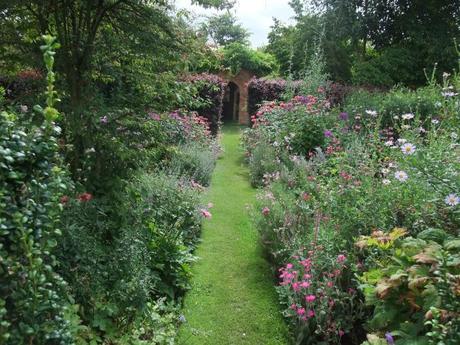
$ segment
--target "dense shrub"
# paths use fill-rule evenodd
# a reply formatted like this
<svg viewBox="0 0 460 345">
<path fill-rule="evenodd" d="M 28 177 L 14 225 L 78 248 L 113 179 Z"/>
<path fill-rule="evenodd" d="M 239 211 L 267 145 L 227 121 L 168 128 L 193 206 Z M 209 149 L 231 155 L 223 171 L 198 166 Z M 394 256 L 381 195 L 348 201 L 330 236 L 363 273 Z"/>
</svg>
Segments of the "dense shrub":
<svg viewBox="0 0 460 345">
<path fill-rule="evenodd" d="M 218 131 L 220 124 L 223 108 L 223 101 L 226 85 L 225 81 L 217 75 L 202 73 L 204 74 L 199 74 L 187 76 L 186 81 L 195 86 L 197 90 L 197 96 L 202 100 L 201 105 L 195 108 L 191 107 L 189 110 L 195 111 L 209 121 L 210 127 L 212 134 L 216 135 Z"/>
<path fill-rule="evenodd" d="M 58 153 L 57 137 L 61 131 L 49 118 L 40 126 L 31 125 L 27 120 L 28 113 L 19 115 L 9 111 L 1 111 L 0 116 L 0 281 L 0 344 L 72 344 L 72 337 L 68 322 L 65 318 L 68 303 L 65 282 L 55 271 L 56 260 L 52 253 L 61 232 L 58 227 L 60 214 L 59 198 L 66 188 L 66 174 Z M 53 89 L 54 75 L 52 71 L 53 60 L 54 39 L 47 37 L 43 47 L 45 60 L 48 70 L 48 91 Z M 56 95 L 48 93 L 48 106 L 45 114 L 57 114 L 57 110 L 53 108 Z"/>
<path fill-rule="evenodd" d="M 391 341 L 402 344 L 421 339 L 422 343 L 459 342 L 455 330 L 458 326 L 458 306 L 447 296 L 456 295 L 455 282 L 458 277 L 458 265 L 449 266 L 446 262 L 454 262 L 458 256 L 457 240 L 459 223 L 459 150 L 457 79 L 449 80 L 447 75 L 444 84 L 415 91 L 397 90 L 385 94 L 354 93 L 345 103 L 346 112 L 327 109 L 325 102 L 312 106 L 286 102 L 274 102 L 265 104 L 254 119 L 254 127 L 246 132 L 244 139 L 254 183 L 265 185 L 254 210 L 254 220 L 280 279 L 278 291 L 298 344 L 335 343 L 358 344 L 368 338 L 368 344 L 383 344 Z M 417 240 L 417 249 L 412 250 L 411 238 L 394 242 L 389 234 L 395 228 Z M 294 117 L 307 118 L 314 123 L 306 127 L 294 125 Z M 355 246 L 358 238 L 360 243 L 381 241 L 384 248 Z M 455 238 L 453 243 L 436 240 L 444 232 L 444 239 Z M 435 301 L 429 298 L 438 292 L 443 296 Z M 311 143 L 307 150 L 308 137 L 320 141 Z M 324 131 L 317 133 L 314 129 L 316 125 Z M 297 146 L 294 138 L 301 138 Z"/>
<path fill-rule="evenodd" d="M 214 170 L 217 152 L 213 152 L 213 147 L 206 148 L 192 143 L 190 144 L 179 146 L 170 161 L 168 169 L 178 175 L 186 176 L 190 179 L 204 186 L 209 186 L 213 170 Z"/>
<path fill-rule="evenodd" d="M 286 88 L 286 81 L 281 79 L 273 80 L 258 78 L 253 77 L 248 84 L 248 112 L 251 116 L 256 114 L 261 104 L 265 101 L 272 101 L 280 99 Z"/>
</svg>

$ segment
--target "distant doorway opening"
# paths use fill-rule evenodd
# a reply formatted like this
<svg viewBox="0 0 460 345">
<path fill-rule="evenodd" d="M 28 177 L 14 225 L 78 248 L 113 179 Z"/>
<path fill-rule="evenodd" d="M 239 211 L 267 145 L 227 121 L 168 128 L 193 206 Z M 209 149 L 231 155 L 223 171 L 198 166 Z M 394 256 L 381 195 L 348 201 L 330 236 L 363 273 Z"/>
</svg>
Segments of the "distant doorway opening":
<svg viewBox="0 0 460 345">
<path fill-rule="evenodd" d="M 226 122 L 238 121 L 239 117 L 239 112 L 240 94 L 238 86 L 233 82 L 229 82 L 225 92 L 223 103 L 223 121 Z"/>
</svg>

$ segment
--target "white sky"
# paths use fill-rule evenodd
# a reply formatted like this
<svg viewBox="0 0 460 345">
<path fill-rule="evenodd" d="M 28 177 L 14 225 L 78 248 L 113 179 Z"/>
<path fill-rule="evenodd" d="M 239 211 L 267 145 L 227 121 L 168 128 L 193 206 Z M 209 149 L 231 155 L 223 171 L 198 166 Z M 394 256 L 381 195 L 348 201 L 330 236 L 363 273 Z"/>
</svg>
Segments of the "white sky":
<svg viewBox="0 0 460 345">
<path fill-rule="evenodd" d="M 267 36 L 273 23 L 273 16 L 284 23 L 289 23 L 294 14 L 289 4 L 289 0 L 238 0 L 232 11 L 236 16 L 241 24 L 251 33 L 250 42 L 253 47 L 259 47 L 267 44 Z M 176 5 L 177 9 L 188 9 L 199 17 L 205 15 L 217 13 L 217 10 L 204 9 L 199 6 L 192 6 L 190 0 L 176 0 Z M 198 22 L 201 19 L 197 18 Z"/>
</svg>

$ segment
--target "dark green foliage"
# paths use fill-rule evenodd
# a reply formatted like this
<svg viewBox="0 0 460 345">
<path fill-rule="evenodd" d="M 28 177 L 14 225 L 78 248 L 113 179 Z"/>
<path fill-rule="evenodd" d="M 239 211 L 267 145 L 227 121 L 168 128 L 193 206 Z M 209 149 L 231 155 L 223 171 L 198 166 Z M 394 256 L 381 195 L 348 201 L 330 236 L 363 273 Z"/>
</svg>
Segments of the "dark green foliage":
<svg viewBox="0 0 460 345">
<path fill-rule="evenodd" d="M 56 47 L 52 38 L 48 37 L 43 47 L 45 60 L 48 68 L 48 107 L 44 109 L 45 120 L 41 126 L 31 125 L 25 117 L 4 111 L 0 113 L 0 279 L 0 344 L 69 344 L 73 343 L 68 324 L 64 317 L 67 310 L 66 282 L 53 270 L 56 263 L 52 250 L 56 245 L 60 234 L 59 225 L 60 209 L 59 198 L 65 190 L 68 181 L 59 156 L 56 136 L 60 134 L 61 129 L 51 122 L 52 117 L 58 113 L 52 106 L 56 100 L 53 91 L 53 51 Z"/>
<path fill-rule="evenodd" d="M 200 116 L 202 116 L 208 120 L 211 132 L 214 136 L 218 133 L 223 109 L 223 99 L 225 92 L 226 84 L 224 80 L 218 76 L 206 73 L 191 75 L 187 76 L 186 81 L 194 86 L 196 90 L 196 96 L 202 101 L 194 106 L 189 107 L 190 110 L 198 112 Z"/>
<path fill-rule="evenodd" d="M 230 69 L 233 74 L 237 74 L 242 69 L 248 70 L 261 77 L 271 74 L 276 74 L 278 69 L 278 65 L 274 57 L 269 53 L 259 50 L 255 50 L 247 46 L 240 43 L 232 43 L 223 48 L 222 52 L 223 56 L 223 60 L 222 62 L 223 66 Z"/>
<path fill-rule="evenodd" d="M 449 71 L 456 67 L 457 58 L 453 40 L 460 38 L 460 4 L 458 0 L 430 1 L 400 0 L 396 1 L 360 0 L 347 1 L 325 0 L 311 1 L 295 0 L 290 3 L 296 14 L 296 24 L 285 27 L 276 21 L 269 36 L 269 43 L 267 50 L 276 56 L 281 65 L 282 75 L 297 75 L 310 66 L 309 61 L 315 45 L 319 44 L 324 52 L 327 69 L 333 80 L 342 81 L 352 81 L 358 84 L 370 84 L 390 86 L 400 83 L 410 86 L 419 86 L 427 83 L 423 70 L 430 69 L 437 63 L 440 72 Z"/>
</svg>

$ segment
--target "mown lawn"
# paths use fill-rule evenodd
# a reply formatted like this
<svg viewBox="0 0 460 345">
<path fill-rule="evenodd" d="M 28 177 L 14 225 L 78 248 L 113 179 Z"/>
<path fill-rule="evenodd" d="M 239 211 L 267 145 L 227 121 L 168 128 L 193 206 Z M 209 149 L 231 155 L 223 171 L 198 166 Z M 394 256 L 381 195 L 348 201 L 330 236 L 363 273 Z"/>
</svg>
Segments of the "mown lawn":
<svg viewBox="0 0 460 345">
<path fill-rule="evenodd" d="M 270 345 L 287 344 L 287 330 L 281 315 L 269 265 L 264 259 L 257 232 L 251 225 L 247 207 L 255 200 L 255 191 L 248 182 L 248 171 L 243 162 L 243 153 L 239 146 L 240 126 L 228 125 L 223 130 L 222 144 L 224 151 L 214 173 L 211 188 L 206 201 L 212 202 L 214 206 L 211 210 L 213 217 L 205 223 L 203 231 L 203 241 L 196 253 L 201 259 L 194 265 L 193 272 L 192 289 L 186 297 L 183 312 L 187 321 L 180 329 L 178 345 L 214 345 L 239 344 Z"/>
</svg>

